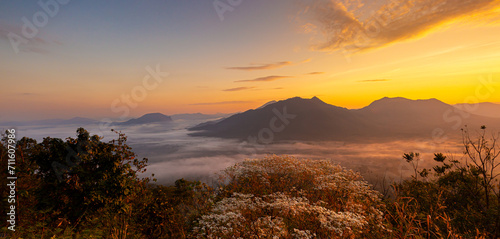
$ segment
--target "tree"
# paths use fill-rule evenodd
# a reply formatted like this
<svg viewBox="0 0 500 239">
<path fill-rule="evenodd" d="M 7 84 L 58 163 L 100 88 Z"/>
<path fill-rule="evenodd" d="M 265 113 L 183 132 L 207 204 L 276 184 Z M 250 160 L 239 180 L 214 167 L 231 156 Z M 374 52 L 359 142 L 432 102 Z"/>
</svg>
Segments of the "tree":
<svg viewBox="0 0 500 239">
<path fill-rule="evenodd" d="M 60 139 L 46 138 L 38 145 L 38 149 L 31 156 L 31 160 L 39 166 L 37 174 L 41 181 L 41 185 L 37 193 L 38 205 L 38 210 L 52 216 L 52 221 L 60 223 L 62 219 L 77 229 L 80 222 L 91 218 L 105 207 L 114 212 L 125 212 L 130 210 L 128 203 L 130 196 L 134 194 L 140 184 L 146 183 L 148 179 L 140 180 L 137 174 L 145 171 L 147 159 L 139 160 L 126 144 L 126 138 L 124 134 L 118 132 L 118 138 L 106 143 L 101 141 L 100 137 L 96 135 L 91 136 L 84 128 L 78 128 L 76 139 L 69 138 L 65 141 Z"/>
</svg>

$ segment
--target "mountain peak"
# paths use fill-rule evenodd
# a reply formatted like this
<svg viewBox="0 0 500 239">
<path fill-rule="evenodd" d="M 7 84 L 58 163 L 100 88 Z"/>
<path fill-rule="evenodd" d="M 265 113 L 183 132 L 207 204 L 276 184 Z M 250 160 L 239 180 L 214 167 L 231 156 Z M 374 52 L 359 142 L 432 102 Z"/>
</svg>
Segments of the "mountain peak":
<svg viewBox="0 0 500 239">
<path fill-rule="evenodd" d="M 135 119 L 131 119 L 125 122 L 120 123 L 121 125 L 125 125 L 144 124 L 153 123 L 164 122 L 168 122 L 172 121 L 172 118 L 169 116 L 165 115 L 161 113 L 147 113 L 149 114 L 144 114 L 144 115 L 140 117 Z"/>
<path fill-rule="evenodd" d="M 418 102 L 437 103 L 446 104 L 441 101 L 435 98 L 426 99 L 422 99 L 412 100 L 407 98 L 401 97 L 383 97 L 383 98 L 373 101 L 370 105 L 374 104 L 375 103 L 401 103 Z"/>
<path fill-rule="evenodd" d="M 391 112 L 395 111 L 398 112 L 410 112 L 417 111 L 421 109 L 425 109 L 429 111 L 442 111 L 452 106 L 445 103 L 434 98 L 430 99 L 425 99 L 413 100 L 401 97 L 395 97 L 391 98 L 389 97 L 385 97 L 378 100 L 374 101 L 369 105 L 361 109 L 363 110 L 376 111 L 380 112 L 384 111 Z"/>
<path fill-rule="evenodd" d="M 139 118 L 143 118 L 158 117 L 170 117 L 168 116 L 167 116 L 161 113 L 149 113 L 145 114 Z"/>
<path fill-rule="evenodd" d="M 316 96 L 315 96 L 310 99 L 311 101 L 325 103 L 325 102 L 320 99 Z"/>
</svg>

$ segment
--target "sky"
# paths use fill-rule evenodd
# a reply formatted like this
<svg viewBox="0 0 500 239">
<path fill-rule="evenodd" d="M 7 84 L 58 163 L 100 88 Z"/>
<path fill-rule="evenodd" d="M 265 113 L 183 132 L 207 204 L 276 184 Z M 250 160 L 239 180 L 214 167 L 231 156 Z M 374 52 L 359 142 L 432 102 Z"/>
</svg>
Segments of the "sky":
<svg viewBox="0 0 500 239">
<path fill-rule="evenodd" d="M 446 103 L 500 102 L 500 0 L 316 0 L 220 0 L 198 1 L 186 0 L 110 1 L 42 0 L 38 1 L 8 0 L 0 2 L 0 111 L 0 121 L 19 121 L 58 118 L 87 117 L 96 119 L 136 117 L 148 112 L 160 112 L 166 114 L 189 113 L 230 113 L 255 108 L 271 100 L 281 100 L 297 96 L 305 98 L 318 97 L 327 103 L 348 108 L 361 108 L 382 97 L 403 97 L 411 99 L 436 98 Z"/>
</svg>

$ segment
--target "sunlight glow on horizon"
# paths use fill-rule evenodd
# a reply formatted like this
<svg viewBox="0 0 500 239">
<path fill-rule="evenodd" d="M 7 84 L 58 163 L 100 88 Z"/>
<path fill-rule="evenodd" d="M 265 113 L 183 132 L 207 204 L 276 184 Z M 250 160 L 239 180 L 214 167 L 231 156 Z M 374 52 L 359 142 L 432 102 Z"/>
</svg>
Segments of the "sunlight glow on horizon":
<svg viewBox="0 0 500 239">
<path fill-rule="evenodd" d="M 500 102 L 500 25 L 495 20 L 499 20 L 500 1 L 491 1 L 490 9 L 473 11 L 469 14 L 447 19 L 428 28 L 394 41 L 386 42 L 385 34 L 390 37 L 390 32 L 383 32 L 371 39 L 378 47 L 350 55 L 339 49 L 332 51 L 311 51 L 310 46 L 320 37 L 298 31 L 301 23 L 296 20 L 299 4 L 283 1 L 268 3 L 262 1 L 246 2 L 224 16 L 221 22 L 211 3 L 152 3 L 140 7 L 90 1 L 85 3 L 71 3 L 62 7 L 57 15 L 50 19 L 46 27 L 40 28 L 37 37 L 41 40 L 23 45 L 26 49 L 18 54 L 14 54 L 6 34 L 22 27 L 21 17 L 31 16 L 40 8 L 35 4 L 1 3 L 0 13 L 0 52 L 5 60 L 0 69 L 3 73 L 0 108 L 7 112 L 0 117 L 0 121 L 35 119 L 83 117 L 96 118 L 121 116 L 112 109 L 113 102 L 131 93 L 143 84 L 143 79 L 148 73 L 145 69 L 159 64 L 162 70 L 170 73 L 161 84 L 146 92 L 145 97 L 130 108 L 130 117 L 150 112 L 160 112 L 168 114 L 185 113 L 232 113 L 255 108 L 269 101 L 298 97 L 309 98 L 316 96 L 327 103 L 348 108 L 361 108 L 382 97 L 403 97 L 411 99 L 435 98 L 449 104 L 464 103 L 468 97 L 477 95 L 478 89 L 483 83 L 482 78 L 492 77 L 488 87 L 498 92 L 479 98 L 479 102 Z M 386 1 L 378 0 L 374 8 Z M 132 12 L 134 17 L 128 18 L 127 12 Z M 358 19 L 365 19 L 370 16 L 365 14 Z M 14 10 L 7 14 L 7 8 Z"/>
</svg>

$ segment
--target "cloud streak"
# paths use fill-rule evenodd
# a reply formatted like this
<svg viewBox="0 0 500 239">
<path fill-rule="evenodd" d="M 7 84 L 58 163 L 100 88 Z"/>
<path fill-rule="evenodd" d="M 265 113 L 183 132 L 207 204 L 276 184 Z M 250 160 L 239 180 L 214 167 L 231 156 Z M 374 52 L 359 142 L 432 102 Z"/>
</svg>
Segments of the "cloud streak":
<svg viewBox="0 0 500 239">
<path fill-rule="evenodd" d="M 318 43 L 314 43 L 313 49 L 332 51 L 342 49 L 351 52 L 355 52 L 383 47 L 389 44 L 405 40 L 421 37 L 427 33 L 432 31 L 445 24 L 465 19 L 469 21 L 488 21 L 483 16 L 487 16 L 496 9 L 500 8 L 500 1 L 496 0 L 389 0 L 384 4 L 375 6 L 373 1 L 363 0 L 320 0 L 310 4 L 308 10 L 303 13 L 307 21 L 302 25 L 306 32 L 320 33 L 325 38 Z M 371 9 L 377 9 L 371 14 L 365 14 Z"/>
<path fill-rule="evenodd" d="M 291 76 L 278 76 L 272 75 L 274 76 L 269 76 L 263 77 L 247 80 L 239 80 L 234 82 L 268 82 L 277 80 L 287 78 L 291 78 Z"/>
<path fill-rule="evenodd" d="M 22 42 L 18 47 L 21 52 L 34 53 L 45 55 L 51 53 L 45 48 L 55 45 L 62 45 L 64 44 L 56 40 L 50 40 L 42 38 L 43 37 L 36 36 L 31 39 L 25 38 L 22 33 L 22 27 L 19 25 L 14 25 L 10 24 L 0 23 L 0 40 L 3 40 L 9 43 L 9 46 L 12 46 L 11 39 L 9 38 L 9 34 L 12 33 L 18 36 L 23 38 L 26 42 Z"/>
<path fill-rule="evenodd" d="M 237 91 L 248 90 L 256 88 L 254 87 L 237 87 L 235 88 L 225 89 L 222 91 Z"/>
<path fill-rule="evenodd" d="M 309 72 L 311 73 L 307 73 L 307 75 L 316 75 L 323 74 L 326 72 Z"/>
<path fill-rule="evenodd" d="M 357 82 L 383 82 L 390 81 L 390 79 L 372 79 L 370 80 L 361 80 Z"/>
<path fill-rule="evenodd" d="M 235 104 L 240 104 L 255 103 L 252 101 L 224 101 L 220 102 L 211 102 L 199 103 L 189 104 L 192 105 L 218 105 Z"/>
<path fill-rule="evenodd" d="M 228 67 L 225 69 L 237 70 L 252 71 L 256 70 L 260 70 L 275 69 L 283 67 L 292 64 L 292 62 L 288 61 L 283 61 L 281 62 L 272 63 L 266 64 L 259 64 L 250 66 L 238 67 Z"/>
</svg>

